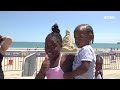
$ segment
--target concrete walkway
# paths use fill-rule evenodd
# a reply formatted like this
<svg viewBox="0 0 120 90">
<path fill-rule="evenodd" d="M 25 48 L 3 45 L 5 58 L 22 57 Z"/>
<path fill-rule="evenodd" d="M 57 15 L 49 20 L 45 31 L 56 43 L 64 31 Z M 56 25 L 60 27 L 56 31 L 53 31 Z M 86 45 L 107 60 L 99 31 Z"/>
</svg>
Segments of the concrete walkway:
<svg viewBox="0 0 120 90">
<path fill-rule="evenodd" d="M 106 79 L 120 79 L 120 70 L 103 70 L 103 78 Z"/>
</svg>

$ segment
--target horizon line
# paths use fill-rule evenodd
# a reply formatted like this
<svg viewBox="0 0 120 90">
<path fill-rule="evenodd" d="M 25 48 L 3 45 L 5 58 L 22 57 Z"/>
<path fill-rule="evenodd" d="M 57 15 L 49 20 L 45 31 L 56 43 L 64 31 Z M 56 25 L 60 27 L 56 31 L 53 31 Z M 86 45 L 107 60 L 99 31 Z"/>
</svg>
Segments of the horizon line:
<svg viewBox="0 0 120 90">
<path fill-rule="evenodd" d="M 22 42 L 35 43 L 41 43 L 39 42 L 46 43 L 42 41 L 37 42 L 39 41 L 30 41 L 32 42 L 28 41 L 12 41 L 15 42 Z M 117 44 L 119 42 L 114 43 L 106 42 L 95 42 L 92 44 L 97 43 L 111 44 Z"/>
</svg>

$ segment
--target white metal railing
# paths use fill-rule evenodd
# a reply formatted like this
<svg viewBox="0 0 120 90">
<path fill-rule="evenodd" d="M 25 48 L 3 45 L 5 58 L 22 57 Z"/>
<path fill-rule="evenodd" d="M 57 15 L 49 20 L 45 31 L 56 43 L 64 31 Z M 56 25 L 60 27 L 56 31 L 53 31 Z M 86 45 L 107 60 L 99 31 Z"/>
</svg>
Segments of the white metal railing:
<svg viewBox="0 0 120 90">
<path fill-rule="evenodd" d="M 32 53 L 36 52 L 36 74 L 40 69 L 41 65 L 44 59 L 45 53 L 44 51 L 7 51 L 7 52 L 4 58 L 3 59 L 2 65 L 3 71 L 22 71 L 22 65 L 24 61 L 24 58 L 28 55 Z M 113 59 L 113 55 L 112 55 L 108 53 L 102 53 L 101 56 L 102 56 L 104 61 L 103 68 L 104 69 L 115 70 L 119 70 L 120 68 L 120 53 L 115 54 Z M 68 53 L 73 53 L 71 52 L 65 52 Z"/>
</svg>

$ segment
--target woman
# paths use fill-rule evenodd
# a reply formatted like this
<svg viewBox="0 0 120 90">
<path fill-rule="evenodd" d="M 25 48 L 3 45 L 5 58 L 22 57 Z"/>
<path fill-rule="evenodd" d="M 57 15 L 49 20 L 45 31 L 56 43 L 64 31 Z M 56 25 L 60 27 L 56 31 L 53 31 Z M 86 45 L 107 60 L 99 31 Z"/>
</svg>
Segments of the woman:
<svg viewBox="0 0 120 90">
<path fill-rule="evenodd" d="M 4 79 L 4 74 L 2 68 L 2 61 L 7 49 L 8 49 L 10 45 L 12 42 L 12 41 L 11 37 L 8 36 L 4 37 L 0 35 L 0 79 Z"/>
</svg>

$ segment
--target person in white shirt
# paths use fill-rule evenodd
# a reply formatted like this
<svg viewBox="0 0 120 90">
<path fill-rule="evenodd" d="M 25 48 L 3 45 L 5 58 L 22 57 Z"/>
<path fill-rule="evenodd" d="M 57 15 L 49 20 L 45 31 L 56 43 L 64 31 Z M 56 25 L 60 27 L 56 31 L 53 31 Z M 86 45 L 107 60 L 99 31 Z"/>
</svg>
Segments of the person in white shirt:
<svg viewBox="0 0 120 90">
<path fill-rule="evenodd" d="M 90 45 L 92 40 L 92 44 L 94 40 L 94 34 L 93 30 L 91 26 L 87 24 L 82 24 L 80 25 L 79 25 L 75 28 L 74 33 L 75 42 L 77 47 L 81 49 L 79 51 L 78 53 L 74 59 L 73 64 L 73 71 L 71 72 L 64 73 L 64 78 L 69 79 L 72 77 L 74 77 L 76 79 L 94 79 L 95 77 L 95 72 L 96 62 L 96 58 L 95 53 L 92 47 Z"/>
</svg>

